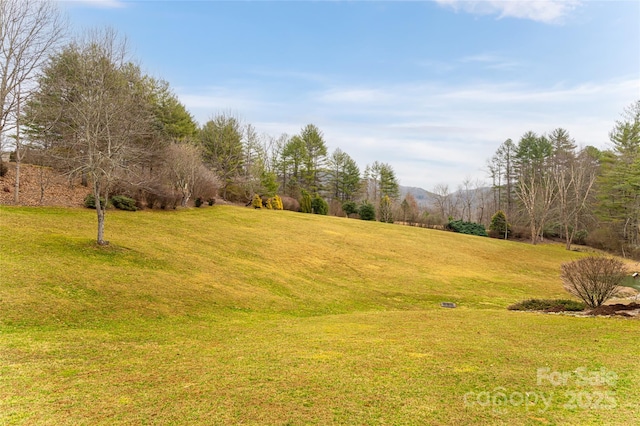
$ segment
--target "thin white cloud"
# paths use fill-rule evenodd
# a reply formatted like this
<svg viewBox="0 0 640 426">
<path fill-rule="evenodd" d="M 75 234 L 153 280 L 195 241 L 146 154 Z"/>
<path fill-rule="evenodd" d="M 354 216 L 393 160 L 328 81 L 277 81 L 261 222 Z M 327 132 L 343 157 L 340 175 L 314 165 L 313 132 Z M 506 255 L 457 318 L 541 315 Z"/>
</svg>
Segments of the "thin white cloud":
<svg viewBox="0 0 640 426">
<path fill-rule="evenodd" d="M 484 54 L 473 55 L 462 58 L 458 61 L 464 64 L 480 64 L 484 68 L 494 70 L 511 70 L 522 67 L 520 63 L 505 58 L 499 55 L 495 54 L 484 53 Z"/>
<path fill-rule="evenodd" d="M 296 134 L 306 123 L 314 123 L 323 131 L 330 150 L 340 148 L 354 158 L 361 168 L 374 161 L 388 162 L 393 166 L 402 184 L 432 189 L 437 183 L 446 182 L 453 188 L 466 176 L 476 179 L 486 179 L 485 162 L 503 141 L 510 137 L 516 142 L 528 129 L 542 134 L 558 127 L 566 128 L 579 144 L 608 148 L 608 134 L 623 108 L 640 96 L 640 83 L 634 75 L 625 79 L 539 87 L 517 83 L 450 85 L 434 81 L 378 86 L 340 86 L 335 84 L 323 91 L 300 91 L 295 98 L 283 98 L 281 93 L 247 89 L 252 83 L 236 84 L 236 89 L 214 87 L 203 90 L 182 88 L 177 91 L 181 100 L 201 123 L 215 113 L 231 109 L 258 130 L 277 137 L 281 133 Z"/>
<path fill-rule="evenodd" d="M 526 19 L 546 23 L 556 23 L 561 22 L 565 18 L 583 2 L 579 0 L 433 0 L 443 6 L 452 8 L 456 11 L 462 11 L 467 13 L 483 15 L 496 15 L 500 18 L 513 18 Z"/>
</svg>

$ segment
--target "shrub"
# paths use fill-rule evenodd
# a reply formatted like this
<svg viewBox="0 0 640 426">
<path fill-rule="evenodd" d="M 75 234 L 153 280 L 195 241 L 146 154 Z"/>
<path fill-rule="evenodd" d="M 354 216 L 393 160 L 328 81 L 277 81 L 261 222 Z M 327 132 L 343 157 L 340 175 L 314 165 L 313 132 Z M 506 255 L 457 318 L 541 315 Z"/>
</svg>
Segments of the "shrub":
<svg viewBox="0 0 640 426">
<path fill-rule="evenodd" d="M 84 202 L 84 206 L 87 208 L 96 209 L 96 204 L 94 195 L 91 193 L 85 197 Z M 105 207 L 105 202 L 104 198 L 100 197 L 100 202 L 101 206 Z"/>
<path fill-rule="evenodd" d="M 8 168 L 4 161 L 1 161 L 0 159 L 0 177 L 4 177 L 8 171 Z"/>
<path fill-rule="evenodd" d="M 494 235 L 498 238 L 502 238 L 506 239 L 510 231 L 510 227 L 505 214 L 502 210 L 498 210 L 493 216 L 489 228 L 493 235 Z"/>
<path fill-rule="evenodd" d="M 562 264 L 561 269 L 561 276 L 565 290 L 584 301 L 590 308 L 595 308 L 601 305 L 616 294 L 619 289 L 619 285 L 626 276 L 626 269 L 624 263 L 617 259 L 600 256 L 592 256 L 575 261 Z"/>
<path fill-rule="evenodd" d="M 312 206 L 312 202 L 310 194 L 307 191 L 303 190 L 302 192 L 302 196 L 300 204 L 300 208 L 301 212 L 306 213 L 312 213 L 313 209 Z"/>
<path fill-rule="evenodd" d="M 329 207 L 327 202 L 322 198 L 318 195 L 316 194 L 313 198 L 311 202 L 311 204 L 312 210 L 314 214 L 327 215 L 328 213 Z"/>
<path fill-rule="evenodd" d="M 366 201 L 365 202 L 361 204 L 358 211 L 360 218 L 360 219 L 365 220 L 371 221 L 375 220 L 375 209 L 373 205 Z"/>
<path fill-rule="evenodd" d="M 591 231 L 585 239 L 586 244 L 595 248 L 615 252 L 619 252 L 620 248 L 620 243 L 621 237 L 611 225 L 602 225 Z"/>
<path fill-rule="evenodd" d="M 111 197 L 110 201 L 113 206 L 118 209 L 128 211 L 137 211 L 138 209 L 136 205 L 136 201 L 132 198 L 125 196 L 119 195 Z"/>
<path fill-rule="evenodd" d="M 573 243 L 576 244 L 580 245 L 584 245 L 588 236 L 588 231 L 583 229 L 584 230 L 580 230 L 576 231 L 574 236 Z"/>
<path fill-rule="evenodd" d="M 209 206 L 213 206 L 215 203 L 215 199 L 213 198 L 209 198 L 207 201 L 207 202 Z"/>
<path fill-rule="evenodd" d="M 201 206 L 203 202 L 201 198 L 200 197 L 196 197 L 198 198 L 195 198 L 194 203 L 195 207 L 199 207 Z"/>
<path fill-rule="evenodd" d="M 251 204 L 255 209 L 261 209 L 262 207 L 262 200 L 259 194 L 254 194 Z"/>
<path fill-rule="evenodd" d="M 342 205 L 342 209 L 348 217 L 350 215 L 354 214 L 358 212 L 358 208 L 355 202 L 353 201 L 345 201 Z"/>
<path fill-rule="evenodd" d="M 276 194 L 273 198 L 272 196 L 272 202 L 271 202 L 273 209 L 278 210 L 282 210 L 284 209 L 283 204 L 283 202 L 280 196 Z"/>
<path fill-rule="evenodd" d="M 465 222 L 461 220 L 457 220 L 455 221 L 450 221 L 447 225 L 447 229 L 460 233 L 479 236 L 488 236 L 484 225 L 471 222 Z"/>
<path fill-rule="evenodd" d="M 285 197 L 281 197 L 283 208 L 285 210 L 297 212 L 301 211 L 300 210 L 300 203 L 296 199 L 292 197 L 284 196 Z"/>
<path fill-rule="evenodd" d="M 524 311 L 581 311 L 585 309 L 585 304 L 581 302 L 567 299 L 556 299 L 552 300 L 546 299 L 528 299 L 509 306 L 507 309 L 511 310 Z"/>
</svg>

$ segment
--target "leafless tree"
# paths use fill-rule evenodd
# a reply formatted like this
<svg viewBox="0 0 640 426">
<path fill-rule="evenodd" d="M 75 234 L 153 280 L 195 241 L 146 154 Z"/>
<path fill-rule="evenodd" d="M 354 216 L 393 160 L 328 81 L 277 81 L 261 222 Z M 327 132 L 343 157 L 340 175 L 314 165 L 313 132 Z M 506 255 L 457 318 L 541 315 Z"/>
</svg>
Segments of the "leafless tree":
<svg viewBox="0 0 640 426">
<path fill-rule="evenodd" d="M 475 203 L 477 194 L 473 187 L 473 183 L 471 178 L 468 176 L 466 176 L 462 183 L 458 188 L 458 194 L 461 200 L 462 204 L 462 219 L 465 220 L 465 212 L 466 214 L 466 219 L 468 222 L 472 222 L 472 210 Z"/>
<path fill-rule="evenodd" d="M 597 176 L 597 166 L 595 160 L 590 156 L 586 150 L 583 150 L 576 156 L 567 157 L 566 160 L 558 163 L 553 167 L 552 171 L 557 191 L 557 198 L 556 202 L 560 221 L 563 224 L 566 247 L 569 250 L 580 225 L 580 221 L 584 212 L 588 207 L 588 201 L 591 195 Z"/>
<path fill-rule="evenodd" d="M 545 173 L 541 175 L 533 173 L 523 174 L 517 183 L 517 194 L 529 218 L 531 238 L 532 244 L 537 244 L 539 240 L 557 194 L 555 183 L 551 173 Z"/>
<path fill-rule="evenodd" d="M 488 195 L 486 185 L 481 179 L 477 179 L 474 183 L 474 189 L 476 193 L 477 202 L 476 211 L 477 223 L 488 225 L 490 214 L 487 213 L 487 201 Z"/>
<path fill-rule="evenodd" d="M 592 256 L 575 261 L 563 264 L 561 267 L 562 271 L 561 275 L 564 287 L 568 292 L 584 301 L 590 307 L 594 308 L 601 305 L 616 294 L 619 289 L 619 285 L 626 275 L 626 268 L 623 262 L 613 258 L 598 256 Z"/>
<path fill-rule="evenodd" d="M 166 168 L 169 180 L 174 188 L 182 194 L 181 207 L 186 207 L 189 200 L 193 194 L 194 188 L 197 182 L 200 169 L 202 165 L 202 152 L 196 145 L 187 143 L 173 143 L 166 148 Z"/>
<path fill-rule="evenodd" d="M 458 199 L 451 193 L 448 184 L 439 183 L 441 184 L 436 184 L 433 190 L 432 203 L 445 222 L 449 220 L 449 218 L 456 218 L 458 213 Z"/>
<path fill-rule="evenodd" d="M 0 0 L 0 135 L 14 131 L 15 157 L 16 161 L 14 202 L 19 204 L 20 182 L 20 165 L 23 157 L 19 118 L 21 104 L 27 100 L 34 87 L 34 81 L 38 71 L 63 38 L 66 26 L 54 2 L 42 0 Z M 2 150 L 2 137 L 0 137 L 0 153 Z"/>
<path fill-rule="evenodd" d="M 104 237 L 106 203 L 113 185 L 120 180 L 134 183 L 143 179 L 135 174 L 141 169 L 137 165 L 142 164 L 153 153 L 152 120 L 147 93 L 138 67 L 128 61 L 126 43 L 112 29 L 89 32 L 83 40 L 71 44 L 54 56 L 44 71 L 32 104 L 34 122 L 29 125 L 44 139 L 50 138 L 51 152 L 56 155 L 58 164 L 65 164 L 68 174 L 86 174 L 91 184 L 96 203 L 98 223 L 97 241 L 99 245 L 107 244 Z"/>
</svg>

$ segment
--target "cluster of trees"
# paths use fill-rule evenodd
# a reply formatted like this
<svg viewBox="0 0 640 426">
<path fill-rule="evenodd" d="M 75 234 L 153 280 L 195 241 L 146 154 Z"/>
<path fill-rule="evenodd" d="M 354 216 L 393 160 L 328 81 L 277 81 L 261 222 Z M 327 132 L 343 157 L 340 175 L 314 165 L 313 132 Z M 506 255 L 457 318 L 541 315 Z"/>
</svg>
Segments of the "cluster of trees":
<svg viewBox="0 0 640 426">
<path fill-rule="evenodd" d="M 580 148 L 566 130 L 559 128 L 541 136 L 531 131 L 524 134 L 517 143 L 508 138 L 487 163 L 492 183 L 491 188 L 467 178 L 455 193 L 445 184 L 435 186 L 428 208 L 420 208 L 411 193 L 401 201 L 398 181 L 391 165 L 375 161 L 361 170 L 351 157 L 339 148 L 329 153 L 322 131 L 312 123 L 303 127 L 297 135 L 259 135 L 253 126 L 232 115 L 220 113 L 199 127 L 165 81 L 144 74 L 128 56 L 126 42 L 111 30 L 94 31 L 64 44 L 66 27 L 53 2 L 30 0 L 3 0 L 0 4 L 0 146 L 11 138 L 16 166 L 14 199 L 19 204 L 20 164 L 24 161 L 57 169 L 91 187 L 97 206 L 99 244 L 104 244 L 104 214 L 110 195 L 127 195 L 148 208 L 185 206 L 193 199 L 211 199 L 216 196 L 235 202 L 250 202 L 256 193 L 268 199 L 280 193 L 286 206 L 297 206 L 306 213 L 359 215 L 363 219 L 440 226 L 457 220 L 488 225 L 492 216 L 500 236 L 526 228 L 533 245 L 549 234 L 564 237 L 568 249 L 575 240 L 586 240 L 609 250 L 640 252 L 640 100 L 629 107 L 610 133 L 612 149 L 603 151 L 590 146 Z"/>
<path fill-rule="evenodd" d="M 504 238 L 511 236 L 528 239 L 535 245 L 545 237 L 562 238 L 568 250 L 576 242 L 635 257 L 640 256 L 640 99 L 627 107 L 610 132 L 611 149 L 600 150 L 592 146 L 580 147 L 566 129 L 559 128 L 545 134 L 528 131 L 516 142 L 509 138 L 501 144 L 487 163 L 491 185 L 467 178 L 453 191 L 447 184 L 437 184 L 428 195 L 422 195 L 419 205 L 409 192 L 401 203 L 393 204 L 393 215 L 397 221 L 424 226 L 455 229 L 458 222 L 466 224 L 478 223 L 489 228 L 494 236 Z"/>
<path fill-rule="evenodd" d="M 611 149 L 602 151 L 592 146 L 579 147 L 566 130 L 559 128 L 545 135 L 538 135 L 531 131 L 524 134 L 516 144 L 510 138 L 504 142 L 488 162 L 493 191 L 492 196 L 494 209 L 502 212 L 514 227 L 528 227 L 530 241 L 536 245 L 546 234 L 563 237 L 568 250 L 576 239 L 607 249 L 621 252 L 638 251 L 640 231 L 640 101 L 636 101 L 625 110 L 610 132 Z"/>
<path fill-rule="evenodd" d="M 104 229 L 106 207 L 111 195 L 125 195 L 137 200 L 140 206 L 156 207 L 186 206 L 190 199 L 210 199 L 218 194 L 227 200 L 247 202 L 257 193 L 270 198 L 280 193 L 298 201 L 303 211 L 328 214 L 328 199 L 338 210 L 344 201 L 367 200 L 376 203 L 385 197 L 398 198 L 398 183 L 391 165 L 376 162 L 365 169 L 364 176 L 351 156 L 337 148 L 330 156 L 322 133 L 313 123 L 303 127 L 300 133 L 291 137 L 285 134 L 277 138 L 258 134 L 252 126 L 229 114 L 218 114 L 199 127 L 165 81 L 144 74 L 129 57 L 125 41 L 110 29 L 90 31 L 83 37 L 64 43 L 66 27 L 53 2 L 29 0 L 3 0 L 0 4 L 0 36 L 2 60 L 2 80 L 0 84 L 0 143 L 10 138 L 16 164 L 15 202 L 19 204 L 20 186 L 20 165 L 24 161 L 57 169 L 91 187 L 98 218 L 98 244 L 105 244 Z"/>
</svg>

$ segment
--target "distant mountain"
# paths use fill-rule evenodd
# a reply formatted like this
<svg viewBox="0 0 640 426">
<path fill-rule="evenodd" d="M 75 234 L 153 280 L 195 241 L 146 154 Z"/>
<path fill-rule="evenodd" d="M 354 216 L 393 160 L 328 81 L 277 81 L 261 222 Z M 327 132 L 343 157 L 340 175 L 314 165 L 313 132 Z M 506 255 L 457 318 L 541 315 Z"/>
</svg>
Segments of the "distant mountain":
<svg viewBox="0 0 640 426">
<path fill-rule="evenodd" d="M 492 189 L 489 187 L 484 187 L 470 190 L 457 190 L 450 193 L 452 205 L 460 205 L 468 198 L 472 199 L 472 207 L 473 209 L 477 208 L 483 198 L 488 201 L 492 194 Z M 421 207 L 430 207 L 433 205 L 434 193 L 418 187 L 410 187 L 399 185 L 401 201 L 407 194 L 411 194 L 416 200 L 417 204 Z M 467 192 L 475 193 L 475 196 L 467 197 Z"/>
<path fill-rule="evenodd" d="M 418 187 L 410 187 L 399 185 L 400 195 L 400 199 L 404 199 L 407 194 L 411 194 L 415 199 L 418 205 L 426 207 L 431 204 L 431 200 L 434 195 L 433 193 Z"/>
</svg>

